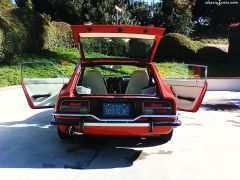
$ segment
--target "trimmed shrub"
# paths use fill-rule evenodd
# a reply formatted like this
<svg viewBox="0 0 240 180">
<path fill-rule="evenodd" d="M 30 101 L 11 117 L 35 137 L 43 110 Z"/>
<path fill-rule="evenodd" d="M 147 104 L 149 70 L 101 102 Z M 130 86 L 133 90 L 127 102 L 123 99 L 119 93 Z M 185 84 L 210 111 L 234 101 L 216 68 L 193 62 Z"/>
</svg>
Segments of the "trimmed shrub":
<svg viewBox="0 0 240 180">
<path fill-rule="evenodd" d="M 106 55 L 109 54 L 109 41 L 107 39 L 101 38 L 83 38 L 85 39 L 81 39 L 81 43 L 85 52 L 94 52 L 101 53 Z"/>
<path fill-rule="evenodd" d="M 4 39 L 4 34 L 2 30 L 0 28 L 0 62 L 1 64 L 1 60 L 4 59 L 5 55 L 4 54 L 4 50 L 3 47 L 4 49 L 3 44 L 4 40 L 3 37 Z"/>
<path fill-rule="evenodd" d="M 105 55 L 118 56 L 126 56 L 126 43 L 124 40 L 120 39 L 114 39 L 96 38 L 83 38 L 85 39 L 81 39 L 81 41 L 83 48 L 85 52 L 94 52 L 101 53 Z"/>
<path fill-rule="evenodd" d="M 50 23 L 42 16 L 38 13 L 28 8 L 13 8 L 15 9 L 4 10 L 0 11 L 0 64 L 13 64 L 18 63 L 14 60 L 16 55 L 22 52 L 37 52 L 44 48 L 67 47 L 74 47 L 74 43 L 72 33 L 69 24 L 61 22 L 54 22 Z"/>
<path fill-rule="evenodd" d="M 0 29 L 3 35 L 2 40 L 1 46 L 2 56 L 0 61 L 7 64 L 11 64 L 15 63 L 14 60 L 14 56 L 20 52 L 36 52 L 40 50 L 43 46 L 46 40 L 47 34 L 49 27 L 49 23 L 41 16 L 37 13 L 27 8 L 13 8 L 15 9 L 4 10 L 0 12 Z"/>
<path fill-rule="evenodd" d="M 204 47 L 198 50 L 196 54 L 199 61 L 200 62 L 204 64 L 206 64 L 214 62 L 221 62 L 225 60 L 227 60 L 227 53 L 220 49 L 219 48 L 207 46 L 208 47 Z"/>
<path fill-rule="evenodd" d="M 197 48 L 191 40 L 187 37 L 183 35 L 176 33 L 170 33 L 164 36 L 163 36 L 158 47 L 155 57 L 155 62 L 169 61 L 182 62 L 189 62 L 193 63 L 196 59 L 195 53 L 197 49 Z"/>
<path fill-rule="evenodd" d="M 131 58 L 142 58 L 144 59 L 148 58 L 150 49 L 151 47 L 150 43 L 148 41 L 140 39 L 130 39 L 128 43 L 128 56 Z"/>
<path fill-rule="evenodd" d="M 231 57 L 236 58 L 240 58 L 240 23 L 234 23 L 236 24 L 231 24 L 229 27 L 228 39 L 229 41 L 229 48 L 228 52 Z"/>
<path fill-rule="evenodd" d="M 111 43 L 110 41 L 109 44 L 109 55 L 118 56 L 122 56 L 120 57 L 126 56 L 127 46 L 126 42 L 124 40 L 120 39 L 112 39 Z"/>
<path fill-rule="evenodd" d="M 9 32 L 7 36 L 6 37 L 3 31 L 3 30 L 0 29 L 0 64 L 3 63 L 13 64 L 14 62 L 14 58 L 16 53 L 15 52 L 15 48 L 11 42 L 14 40 L 10 34 Z"/>
<path fill-rule="evenodd" d="M 64 22 L 51 22 L 50 24 L 51 28 L 49 29 L 45 44 L 44 45 L 45 48 L 50 48 L 63 47 L 70 48 L 74 47 L 74 41 L 73 36 L 70 25 Z"/>
</svg>

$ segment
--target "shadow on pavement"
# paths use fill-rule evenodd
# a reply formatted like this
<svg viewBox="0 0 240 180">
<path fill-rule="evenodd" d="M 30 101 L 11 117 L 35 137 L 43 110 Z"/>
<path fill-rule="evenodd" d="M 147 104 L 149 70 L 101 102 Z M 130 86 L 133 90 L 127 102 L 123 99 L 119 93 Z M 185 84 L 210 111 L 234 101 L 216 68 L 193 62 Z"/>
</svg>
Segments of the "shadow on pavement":
<svg viewBox="0 0 240 180">
<path fill-rule="evenodd" d="M 226 121 L 232 124 L 232 126 L 239 127 L 240 127 L 240 121 L 232 120 L 228 120 Z M 239 117 L 239 116 L 238 115 L 238 117 Z"/>
<path fill-rule="evenodd" d="M 56 127 L 50 125 L 51 115 L 52 110 L 41 112 L 23 121 L 15 121 L 3 123 L 0 123 L 0 168 L 64 168 L 87 169 L 98 169 L 126 167 L 132 166 L 135 160 L 137 160 L 141 155 L 142 150 L 136 150 L 132 148 L 141 148 L 161 145 L 162 143 L 149 138 L 133 137 L 109 137 L 91 136 L 84 138 L 76 138 L 76 141 L 72 142 L 62 142 L 57 136 Z"/>
<path fill-rule="evenodd" d="M 236 105 L 230 102 L 231 101 L 238 101 L 235 99 L 224 100 L 222 99 L 213 99 L 209 100 L 207 102 L 203 102 L 201 106 L 204 110 L 213 111 L 221 111 L 236 112 L 240 112 L 240 108 Z"/>
</svg>

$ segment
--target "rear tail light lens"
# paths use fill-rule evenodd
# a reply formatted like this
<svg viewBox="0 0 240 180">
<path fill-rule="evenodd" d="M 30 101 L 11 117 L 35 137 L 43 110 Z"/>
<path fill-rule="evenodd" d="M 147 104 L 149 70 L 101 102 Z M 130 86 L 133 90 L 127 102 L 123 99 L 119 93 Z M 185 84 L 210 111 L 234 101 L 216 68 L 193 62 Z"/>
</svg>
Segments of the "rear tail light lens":
<svg viewBox="0 0 240 180">
<path fill-rule="evenodd" d="M 143 108 L 143 113 L 148 115 L 159 114 L 172 114 L 172 111 L 173 109 L 170 102 L 164 101 L 162 102 L 145 102 Z"/>
<path fill-rule="evenodd" d="M 87 101 L 79 101 L 75 100 L 77 101 L 63 101 L 60 107 L 60 111 L 62 112 L 71 113 L 82 113 L 84 114 L 89 113 L 90 109 L 89 106 L 89 102 Z"/>
</svg>

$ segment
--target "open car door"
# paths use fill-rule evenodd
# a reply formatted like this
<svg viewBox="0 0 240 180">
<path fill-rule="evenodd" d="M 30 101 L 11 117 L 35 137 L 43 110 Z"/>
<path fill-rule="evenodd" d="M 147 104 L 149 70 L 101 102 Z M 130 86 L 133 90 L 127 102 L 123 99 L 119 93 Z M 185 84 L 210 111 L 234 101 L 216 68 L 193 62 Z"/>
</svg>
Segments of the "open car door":
<svg viewBox="0 0 240 180">
<path fill-rule="evenodd" d="M 164 78 L 164 82 L 168 84 L 170 87 L 173 93 L 176 98 L 177 106 L 178 110 L 188 111 L 190 112 L 194 112 L 198 111 L 203 99 L 207 89 L 207 66 L 200 65 L 186 64 L 177 64 L 173 67 L 168 68 L 169 72 Z"/>
<path fill-rule="evenodd" d="M 59 93 L 63 85 L 69 81 L 69 80 L 65 74 L 51 62 L 25 62 L 20 64 L 21 68 L 21 84 L 25 94 L 27 100 L 29 105 L 32 109 L 47 108 L 49 108 L 54 107 L 56 100 L 57 96 Z"/>
</svg>

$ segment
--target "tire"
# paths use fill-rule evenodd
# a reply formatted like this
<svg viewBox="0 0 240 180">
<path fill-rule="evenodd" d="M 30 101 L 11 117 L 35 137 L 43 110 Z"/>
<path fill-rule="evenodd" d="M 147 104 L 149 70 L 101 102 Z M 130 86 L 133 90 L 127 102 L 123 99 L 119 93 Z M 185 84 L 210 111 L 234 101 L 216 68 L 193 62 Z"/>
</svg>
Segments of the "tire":
<svg viewBox="0 0 240 180">
<path fill-rule="evenodd" d="M 73 141 L 74 139 L 74 137 L 73 136 L 66 133 L 61 132 L 59 128 L 57 128 L 58 134 L 58 136 L 61 140 L 66 141 Z"/>
<path fill-rule="evenodd" d="M 166 143 L 171 140 L 173 133 L 173 129 L 170 133 L 166 134 L 159 135 L 157 136 L 153 136 L 152 138 L 163 144 Z"/>
</svg>

